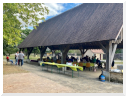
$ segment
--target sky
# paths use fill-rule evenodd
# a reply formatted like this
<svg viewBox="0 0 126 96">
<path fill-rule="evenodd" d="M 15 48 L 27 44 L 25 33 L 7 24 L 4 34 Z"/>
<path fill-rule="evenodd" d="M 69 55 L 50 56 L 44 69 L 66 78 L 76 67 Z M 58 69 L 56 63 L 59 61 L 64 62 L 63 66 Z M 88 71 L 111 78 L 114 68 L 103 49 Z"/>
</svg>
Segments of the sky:
<svg viewBox="0 0 126 96">
<path fill-rule="evenodd" d="M 45 6 L 47 6 L 49 10 L 49 14 L 47 16 L 43 16 L 45 17 L 45 20 L 47 20 L 60 14 L 64 12 L 77 6 L 81 4 L 82 3 L 45 3 Z M 33 29 L 33 27 L 31 26 L 29 26 L 28 29 Z M 24 29 L 25 29 L 25 28 L 24 27 Z"/>
</svg>

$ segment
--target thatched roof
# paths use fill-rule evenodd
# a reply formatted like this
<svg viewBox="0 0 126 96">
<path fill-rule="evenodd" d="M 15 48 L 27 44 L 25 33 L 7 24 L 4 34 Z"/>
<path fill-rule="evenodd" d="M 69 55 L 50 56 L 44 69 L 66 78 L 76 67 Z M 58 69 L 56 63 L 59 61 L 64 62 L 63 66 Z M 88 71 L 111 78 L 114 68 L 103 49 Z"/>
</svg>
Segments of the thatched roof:
<svg viewBox="0 0 126 96">
<path fill-rule="evenodd" d="M 48 20 L 47 21 L 40 24 L 39 23 L 39 28 L 38 26 L 36 31 L 35 28 L 27 37 L 18 47 L 21 48 L 31 47 L 44 46 L 58 45 L 67 44 L 73 44 L 89 42 L 93 42 L 109 40 L 114 40 L 116 37 L 120 29 L 123 24 L 123 3 L 85 3 L 78 6 L 63 13 Z"/>
</svg>

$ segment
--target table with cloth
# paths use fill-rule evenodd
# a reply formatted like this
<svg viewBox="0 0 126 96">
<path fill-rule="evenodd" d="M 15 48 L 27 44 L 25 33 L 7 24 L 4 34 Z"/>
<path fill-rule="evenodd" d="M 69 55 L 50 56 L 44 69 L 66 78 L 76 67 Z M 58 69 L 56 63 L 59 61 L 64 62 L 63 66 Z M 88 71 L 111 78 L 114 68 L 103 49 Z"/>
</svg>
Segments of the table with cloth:
<svg viewBox="0 0 126 96">
<path fill-rule="evenodd" d="M 48 65 L 51 65 L 52 67 L 51 67 L 51 72 L 52 72 L 53 65 L 57 66 L 58 69 L 59 69 L 59 73 L 60 73 L 60 68 L 62 68 L 62 67 L 70 67 L 72 69 L 72 77 L 73 77 L 73 71 L 78 71 L 78 76 L 79 76 L 79 70 L 83 71 L 83 67 L 80 66 L 70 66 L 70 65 L 66 65 L 66 64 L 59 64 L 59 63 L 54 63 L 54 62 L 52 63 L 51 62 L 42 62 L 40 63 L 40 67 L 42 64 L 47 64 L 47 70 L 48 70 Z M 65 74 L 65 70 L 64 70 L 64 74 Z M 76 69 L 79 69 L 79 70 Z M 43 67 L 42 68 L 43 68 Z M 64 68 L 65 69 L 65 68 Z M 43 69 L 42 70 L 43 70 Z"/>
</svg>

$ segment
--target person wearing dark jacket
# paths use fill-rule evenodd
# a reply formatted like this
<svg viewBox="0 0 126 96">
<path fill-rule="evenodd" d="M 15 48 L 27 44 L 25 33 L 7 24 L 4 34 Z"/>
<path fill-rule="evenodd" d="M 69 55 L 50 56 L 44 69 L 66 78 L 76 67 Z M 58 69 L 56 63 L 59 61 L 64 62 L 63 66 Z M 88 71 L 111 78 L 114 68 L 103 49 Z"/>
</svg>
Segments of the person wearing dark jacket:
<svg viewBox="0 0 126 96">
<path fill-rule="evenodd" d="M 112 67 L 114 66 L 114 60 L 113 58 Z"/>
</svg>

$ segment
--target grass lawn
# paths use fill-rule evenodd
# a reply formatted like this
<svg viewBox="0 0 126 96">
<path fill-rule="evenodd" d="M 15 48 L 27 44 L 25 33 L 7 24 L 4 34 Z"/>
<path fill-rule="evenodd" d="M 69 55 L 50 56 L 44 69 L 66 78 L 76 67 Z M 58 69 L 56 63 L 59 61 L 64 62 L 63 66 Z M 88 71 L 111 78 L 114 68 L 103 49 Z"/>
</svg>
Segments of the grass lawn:
<svg viewBox="0 0 126 96">
<path fill-rule="evenodd" d="M 9 74 L 22 73 L 27 73 L 28 71 L 22 69 L 18 66 L 12 65 L 11 66 L 10 61 L 7 65 L 5 61 L 3 61 L 3 75 Z"/>
<path fill-rule="evenodd" d="M 40 58 L 40 57 L 39 53 L 38 55 L 34 57 L 34 54 L 31 54 L 29 57 L 30 60 L 38 60 L 36 59 Z M 15 58 L 15 54 L 11 54 L 9 57 L 9 58 L 14 60 Z M 3 59 L 6 59 L 6 56 L 3 56 Z M 24 59 L 27 59 L 27 57 L 26 55 Z M 45 58 L 47 57 L 42 57 Z M 51 57 L 50 56 L 50 58 L 51 58 Z"/>
<path fill-rule="evenodd" d="M 115 62 L 115 64 L 123 64 L 123 62 Z"/>
</svg>

